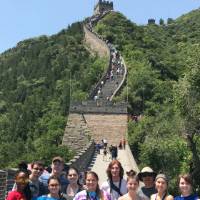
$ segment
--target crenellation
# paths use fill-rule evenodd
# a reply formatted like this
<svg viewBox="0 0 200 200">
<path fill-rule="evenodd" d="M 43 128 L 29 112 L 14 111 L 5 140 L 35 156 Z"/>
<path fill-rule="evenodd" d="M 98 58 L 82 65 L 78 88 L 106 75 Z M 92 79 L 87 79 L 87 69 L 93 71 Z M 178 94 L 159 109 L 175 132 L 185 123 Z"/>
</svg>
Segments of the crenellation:
<svg viewBox="0 0 200 200">
<path fill-rule="evenodd" d="M 99 0 L 99 1 L 94 8 L 94 15 L 98 15 L 103 13 L 107 11 L 110 11 L 114 9 L 113 6 L 113 2 L 103 0 Z"/>
</svg>

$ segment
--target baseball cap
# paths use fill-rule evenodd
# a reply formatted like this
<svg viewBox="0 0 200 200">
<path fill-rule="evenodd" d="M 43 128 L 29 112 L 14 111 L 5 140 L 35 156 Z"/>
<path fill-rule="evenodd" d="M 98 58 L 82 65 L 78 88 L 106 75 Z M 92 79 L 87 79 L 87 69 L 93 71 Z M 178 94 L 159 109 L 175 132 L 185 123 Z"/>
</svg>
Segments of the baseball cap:
<svg viewBox="0 0 200 200">
<path fill-rule="evenodd" d="M 58 156 L 57 156 L 52 159 L 52 163 L 56 162 L 54 161 L 60 161 L 58 162 L 64 163 L 64 159 L 62 157 Z"/>
</svg>

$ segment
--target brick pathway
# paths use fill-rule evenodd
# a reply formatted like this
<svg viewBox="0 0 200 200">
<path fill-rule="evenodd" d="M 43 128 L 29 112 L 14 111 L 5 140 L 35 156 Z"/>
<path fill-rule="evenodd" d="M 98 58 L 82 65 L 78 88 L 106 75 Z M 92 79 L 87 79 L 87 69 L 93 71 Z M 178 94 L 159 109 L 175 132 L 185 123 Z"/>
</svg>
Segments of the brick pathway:
<svg viewBox="0 0 200 200">
<path fill-rule="evenodd" d="M 101 149 L 101 153 L 97 155 L 96 160 L 95 158 L 94 164 L 91 169 L 91 170 L 96 172 L 98 175 L 100 180 L 99 181 L 100 184 L 106 180 L 107 180 L 106 170 L 110 161 L 111 161 L 109 153 L 107 156 L 104 162 L 103 159 L 103 154 Z M 121 162 L 125 172 L 130 170 L 131 169 L 132 169 L 138 172 L 139 171 L 137 166 L 133 157 L 130 159 L 129 155 L 128 148 L 125 150 L 118 150 L 118 160 Z"/>
</svg>

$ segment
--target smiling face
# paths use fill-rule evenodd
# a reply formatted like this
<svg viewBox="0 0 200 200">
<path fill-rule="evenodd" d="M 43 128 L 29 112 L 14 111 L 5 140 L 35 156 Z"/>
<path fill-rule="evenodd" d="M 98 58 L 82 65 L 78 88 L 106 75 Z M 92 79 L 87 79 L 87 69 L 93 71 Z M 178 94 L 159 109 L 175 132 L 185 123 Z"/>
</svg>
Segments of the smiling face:
<svg viewBox="0 0 200 200">
<path fill-rule="evenodd" d="M 157 191 L 158 191 L 158 193 L 164 194 L 166 192 L 167 188 L 167 182 L 162 178 L 158 178 L 155 183 Z"/>
<path fill-rule="evenodd" d="M 19 172 L 16 177 L 15 180 L 17 186 L 17 190 L 19 191 L 23 191 L 24 187 L 25 188 L 29 181 L 28 174 L 27 174 L 23 172 Z"/>
<path fill-rule="evenodd" d="M 68 173 L 67 178 L 71 184 L 77 183 L 78 179 L 78 175 L 77 171 L 73 169 L 69 169 Z"/>
<path fill-rule="evenodd" d="M 114 164 L 111 168 L 111 172 L 112 178 L 119 178 L 120 176 L 120 167 L 116 164 Z"/>
<path fill-rule="evenodd" d="M 142 177 L 142 181 L 143 181 L 146 188 L 149 188 L 154 186 L 154 175 L 153 177 L 152 173 L 143 173 Z"/>
<path fill-rule="evenodd" d="M 181 192 L 182 195 L 185 196 L 189 196 L 192 192 L 192 185 L 185 180 L 184 178 L 180 178 L 179 184 L 179 188 Z"/>
<path fill-rule="evenodd" d="M 127 187 L 128 191 L 136 192 L 139 186 L 139 182 L 134 178 L 129 178 L 127 182 Z"/>
<path fill-rule="evenodd" d="M 40 175 L 41 177 L 41 173 L 42 174 L 44 170 L 43 166 L 36 164 L 34 164 L 31 170 L 31 173 L 34 177 L 39 178 Z"/>
<path fill-rule="evenodd" d="M 58 180 L 56 179 L 51 179 L 48 184 L 48 188 L 51 195 L 55 196 L 59 194 L 60 188 L 60 184 Z"/>
<path fill-rule="evenodd" d="M 64 168 L 64 164 L 61 162 L 56 160 L 56 162 L 55 160 L 52 164 L 52 174 L 58 176 L 59 176 Z"/>
<path fill-rule="evenodd" d="M 98 182 L 97 178 L 92 174 L 90 173 L 86 175 L 86 184 L 88 191 L 96 191 L 98 183 Z"/>
</svg>

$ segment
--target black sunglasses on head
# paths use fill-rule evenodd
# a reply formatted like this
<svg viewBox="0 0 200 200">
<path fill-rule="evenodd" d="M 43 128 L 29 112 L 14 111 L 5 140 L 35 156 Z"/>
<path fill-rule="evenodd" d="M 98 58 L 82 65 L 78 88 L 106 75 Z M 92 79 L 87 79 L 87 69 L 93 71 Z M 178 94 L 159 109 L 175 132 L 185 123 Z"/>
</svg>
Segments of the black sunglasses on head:
<svg viewBox="0 0 200 200">
<path fill-rule="evenodd" d="M 149 172 L 148 172 L 144 172 L 146 173 L 142 173 L 142 177 L 149 177 L 147 176 L 152 177 L 154 176 L 154 174 Z"/>
</svg>

